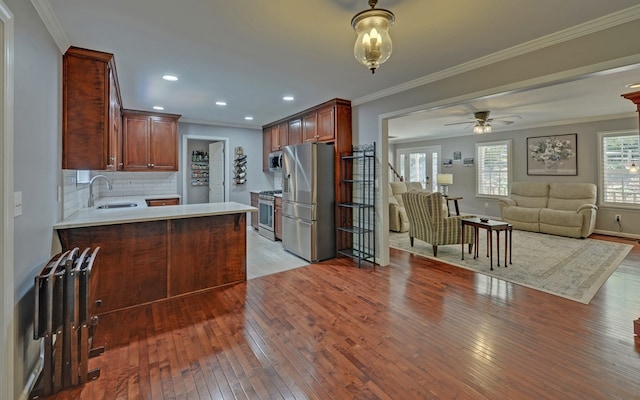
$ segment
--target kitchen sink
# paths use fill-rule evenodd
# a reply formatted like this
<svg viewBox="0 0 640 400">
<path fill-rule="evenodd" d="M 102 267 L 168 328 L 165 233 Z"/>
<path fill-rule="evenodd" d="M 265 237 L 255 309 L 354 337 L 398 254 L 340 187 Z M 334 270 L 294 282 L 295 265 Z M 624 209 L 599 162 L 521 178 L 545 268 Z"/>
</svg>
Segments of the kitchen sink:
<svg viewBox="0 0 640 400">
<path fill-rule="evenodd" d="M 102 205 L 101 205 L 95 208 L 100 209 L 107 209 L 120 208 L 124 208 L 137 207 L 137 203 L 110 203 Z"/>
</svg>

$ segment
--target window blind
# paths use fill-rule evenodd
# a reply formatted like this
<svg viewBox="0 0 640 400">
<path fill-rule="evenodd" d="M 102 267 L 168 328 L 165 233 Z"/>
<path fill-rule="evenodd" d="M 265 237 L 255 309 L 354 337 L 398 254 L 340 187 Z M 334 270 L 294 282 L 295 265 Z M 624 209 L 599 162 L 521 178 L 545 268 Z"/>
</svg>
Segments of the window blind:
<svg viewBox="0 0 640 400">
<path fill-rule="evenodd" d="M 607 203 L 630 204 L 640 205 L 640 173 L 633 173 L 629 171 L 630 163 L 635 162 L 636 166 L 640 166 L 640 156 L 638 135 L 634 133 L 619 135 L 607 135 L 602 137 L 601 150 L 602 148 L 601 163 L 602 201 Z"/>
<path fill-rule="evenodd" d="M 500 196 L 507 196 L 509 192 L 509 142 L 495 142 L 490 144 L 478 144 L 477 147 L 477 195 Z"/>
</svg>

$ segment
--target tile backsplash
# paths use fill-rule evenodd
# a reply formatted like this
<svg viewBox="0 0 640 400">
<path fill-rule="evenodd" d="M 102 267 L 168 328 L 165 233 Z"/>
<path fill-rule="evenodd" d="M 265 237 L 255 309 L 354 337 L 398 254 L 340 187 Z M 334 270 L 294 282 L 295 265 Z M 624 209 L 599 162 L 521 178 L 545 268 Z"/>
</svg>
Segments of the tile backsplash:
<svg viewBox="0 0 640 400">
<path fill-rule="evenodd" d="M 106 176 L 112 184 L 113 189 L 109 191 L 104 180 L 94 182 L 94 198 L 150 195 L 176 195 L 178 191 L 177 172 L 117 172 L 91 171 L 91 176 L 102 175 Z M 76 184 L 76 170 L 62 170 L 64 187 L 63 194 L 63 218 L 66 218 L 81 209 L 87 207 L 89 192 L 89 184 Z"/>
</svg>

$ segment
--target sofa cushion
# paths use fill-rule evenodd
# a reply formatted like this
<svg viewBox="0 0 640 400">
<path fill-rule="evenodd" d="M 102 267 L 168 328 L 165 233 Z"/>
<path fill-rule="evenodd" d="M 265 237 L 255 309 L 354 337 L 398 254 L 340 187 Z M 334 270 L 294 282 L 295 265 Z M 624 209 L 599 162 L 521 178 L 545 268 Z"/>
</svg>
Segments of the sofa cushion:
<svg viewBox="0 0 640 400">
<path fill-rule="evenodd" d="M 412 190 L 422 190 L 424 189 L 421 182 L 405 182 L 406 188 L 407 191 Z"/>
<path fill-rule="evenodd" d="M 511 194 L 510 198 L 516 201 L 517 206 L 531 208 L 542 208 L 547 207 L 547 204 L 549 192 L 549 185 L 545 182 L 513 182 L 511 188 Z"/>
<path fill-rule="evenodd" d="M 540 231 L 544 233 L 573 237 L 577 238 L 581 237 L 582 227 L 584 223 L 584 216 L 574 211 L 570 211 L 551 209 L 546 208 L 540 210 Z"/>
<path fill-rule="evenodd" d="M 594 204 L 595 206 L 597 195 L 597 188 L 595 184 L 589 183 L 551 183 L 549 189 L 549 194 L 548 207 L 552 209 L 571 211 L 576 211 L 578 207 L 584 204 Z"/>
</svg>

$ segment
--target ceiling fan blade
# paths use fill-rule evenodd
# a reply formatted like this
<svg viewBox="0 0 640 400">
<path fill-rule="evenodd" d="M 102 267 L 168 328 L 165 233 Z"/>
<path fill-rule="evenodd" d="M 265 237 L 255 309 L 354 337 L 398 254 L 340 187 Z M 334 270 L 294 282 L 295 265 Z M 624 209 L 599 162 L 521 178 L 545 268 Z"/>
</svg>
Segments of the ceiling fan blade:
<svg viewBox="0 0 640 400">
<path fill-rule="evenodd" d="M 463 122 L 449 123 L 443 125 L 445 126 L 455 125 L 466 124 L 473 124 L 476 122 L 472 121 L 465 121 L 467 122 Z"/>
<path fill-rule="evenodd" d="M 509 125 L 514 123 L 514 121 L 506 120 L 493 120 L 489 122 L 492 124 L 498 124 Z"/>
</svg>

